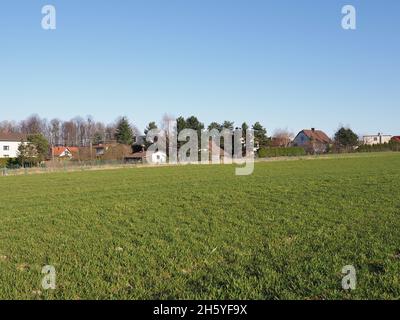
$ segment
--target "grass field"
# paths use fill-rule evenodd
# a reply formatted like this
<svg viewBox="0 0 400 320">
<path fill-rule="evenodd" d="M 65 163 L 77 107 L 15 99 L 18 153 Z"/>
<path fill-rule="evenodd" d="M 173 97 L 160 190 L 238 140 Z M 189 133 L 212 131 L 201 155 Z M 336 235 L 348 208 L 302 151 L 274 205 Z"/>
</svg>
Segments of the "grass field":
<svg viewBox="0 0 400 320">
<path fill-rule="evenodd" d="M 257 163 L 254 174 L 246 177 L 235 176 L 233 166 L 193 166 L 127 169 L 6 177 L 0 177 L 0 299 L 187 299 L 365 299 L 400 299 L 400 154 L 389 153 L 347 158 Z M 357 289 L 346 293 L 341 287 L 342 267 L 346 265 L 354 265 L 357 271 Z M 57 290 L 44 291 L 41 287 L 43 265 L 53 265 L 57 272 Z"/>
</svg>

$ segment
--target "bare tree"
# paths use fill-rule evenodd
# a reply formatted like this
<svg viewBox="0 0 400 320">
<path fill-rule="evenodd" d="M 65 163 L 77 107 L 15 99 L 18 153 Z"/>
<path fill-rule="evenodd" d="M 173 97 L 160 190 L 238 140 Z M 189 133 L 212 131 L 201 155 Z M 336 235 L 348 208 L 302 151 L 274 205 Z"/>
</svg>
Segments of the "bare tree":
<svg viewBox="0 0 400 320">
<path fill-rule="evenodd" d="M 86 141 L 86 147 L 91 140 L 92 141 L 96 132 L 95 127 L 95 123 L 92 116 L 88 115 L 86 119 L 86 127 L 84 140 Z"/>
<path fill-rule="evenodd" d="M 98 139 L 104 142 L 105 140 L 106 142 L 106 125 L 104 123 L 100 122 L 96 122 L 94 126 L 94 132 L 93 137 L 97 136 L 101 138 Z"/>
<path fill-rule="evenodd" d="M 78 116 L 68 121 L 64 121 L 56 118 L 48 121 L 34 114 L 19 122 L 5 120 L 0 122 L 0 132 L 5 133 L 21 133 L 29 135 L 34 134 L 43 134 L 51 145 L 77 146 L 88 147 L 93 143 L 95 136 L 97 141 L 115 141 L 116 126 L 116 122 L 105 125 L 103 122 L 95 121 L 92 116 L 88 116 L 85 118 Z M 135 125 L 131 124 L 135 136 L 140 135 L 140 131 Z"/>
<path fill-rule="evenodd" d="M 62 123 L 62 136 L 63 144 L 67 146 L 76 146 L 77 137 L 76 136 L 76 126 L 74 122 L 72 121 L 67 121 Z"/>
<path fill-rule="evenodd" d="M 272 146 L 279 147 L 286 147 L 290 146 L 291 141 L 294 139 L 294 134 L 286 129 L 276 129 L 272 137 Z"/>
<path fill-rule="evenodd" d="M 25 134 L 37 134 L 44 133 L 44 123 L 42 119 L 37 115 L 32 115 L 25 120 L 22 120 L 20 124 L 21 132 Z"/>
<path fill-rule="evenodd" d="M 19 127 L 15 121 L 9 121 L 5 120 L 1 122 L 0 123 L 0 132 L 5 133 L 18 133 L 20 132 L 20 128 Z"/>
<path fill-rule="evenodd" d="M 59 145 L 64 143 L 61 140 L 61 121 L 58 119 L 52 119 L 50 122 L 51 140 L 52 140 L 51 143 L 53 145 Z"/>
<path fill-rule="evenodd" d="M 105 141 L 110 141 L 115 139 L 116 129 L 116 123 L 112 123 L 114 124 L 109 124 L 106 126 L 105 133 Z"/>
</svg>

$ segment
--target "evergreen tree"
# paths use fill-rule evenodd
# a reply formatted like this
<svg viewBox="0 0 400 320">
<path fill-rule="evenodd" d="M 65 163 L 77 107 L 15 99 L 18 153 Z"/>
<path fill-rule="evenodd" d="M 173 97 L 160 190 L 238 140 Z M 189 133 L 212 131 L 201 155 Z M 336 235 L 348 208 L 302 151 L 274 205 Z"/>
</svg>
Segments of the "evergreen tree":
<svg viewBox="0 0 400 320">
<path fill-rule="evenodd" d="M 210 131 L 214 129 L 218 129 L 216 130 L 220 131 L 222 130 L 222 125 L 220 125 L 220 124 L 216 122 L 212 122 L 208 127 L 208 131 Z"/>
<path fill-rule="evenodd" d="M 93 142 L 92 140 L 93 145 L 98 145 L 104 142 L 103 136 L 100 132 L 96 132 L 93 137 Z"/>
<path fill-rule="evenodd" d="M 244 122 L 241 127 L 242 131 L 242 137 L 245 138 L 246 138 L 246 133 L 249 128 L 249 127 L 246 122 Z"/>
<path fill-rule="evenodd" d="M 178 134 L 184 129 L 186 128 L 186 123 L 185 119 L 181 116 L 176 119 L 177 124 L 177 128 Z"/>
<path fill-rule="evenodd" d="M 144 134 L 147 135 L 149 131 L 156 129 L 158 129 L 158 128 L 155 122 L 150 122 L 144 131 Z"/>
<path fill-rule="evenodd" d="M 222 126 L 223 129 L 227 129 L 232 130 L 234 129 L 234 122 L 228 121 L 224 121 L 224 122 Z"/>
<path fill-rule="evenodd" d="M 258 143 L 259 147 L 267 146 L 268 145 L 268 141 L 267 132 L 265 128 L 258 122 L 256 122 L 252 127 L 253 131 L 254 129 L 254 134 L 255 142 Z"/>
<path fill-rule="evenodd" d="M 115 137 L 118 143 L 127 145 L 131 145 L 133 142 L 133 133 L 131 125 L 130 126 L 128 119 L 125 117 L 123 117 L 118 121 L 116 130 Z"/>
<path fill-rule="evenodd" d="M 335 137 L 335 143 L 338 148 L 351 149 L 356 146 L 358 145 L 358 137 L 350 128 L 346 128 L 342 127 L 336 132 Z"/>
<path fill-rule="evenodd" d="M 28 136 L 28 149 L 32 146 L 35 148 L 36 152 L 36 162 L 39 163 L 43 162 L 48 157 L 49 153 L 49 143 L 45 137 L 41 134 L 34 134 Z"/>
<path fill-rule="evenodd" d="M 22 140 L 18 148 L 18 153 L 17 160 L 19 164 L 23 167 L 30 167 L 37 164 L 37 157 L 38 155 L 35 147 L 33 144 L 24 142 Z"/>
<path fill-rule="evenodd" d="M 204 129 L 204 124 L 199 121 L 196 116 L 192 116 L 186 119 L 186 126 L 184 127 L 195 130 L 199 132 Z"/>
<path fill-rule="evenodd" d="M 249 127 L 246 122 L 244 122 L 241 127 L 242 131 L 246 132 L 249 128 Z"/>
</svg>

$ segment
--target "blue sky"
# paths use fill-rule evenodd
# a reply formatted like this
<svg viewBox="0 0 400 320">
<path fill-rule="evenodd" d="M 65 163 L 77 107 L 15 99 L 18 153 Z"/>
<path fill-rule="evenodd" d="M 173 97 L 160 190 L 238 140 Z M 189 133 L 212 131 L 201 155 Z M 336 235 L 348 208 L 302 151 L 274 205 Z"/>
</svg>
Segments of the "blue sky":
<svg viewBox="0 0 400 320">
<path fill-rule="evenodd" d="M 287 128 L 295 132 L 304 128 L 317 127 L 332 135 L 340 124 L 349 125 L 359 134 L 383 132 L 390 134 L 400 134 L 400 2 L 396 0 L 365 0 L 361 1 L 311 0 L 288 1 L 248 0 L 87 0 L 83 1 L 73 0 L 2 0 L 0 6 L 0 120 L 20 120 L 33 113 L 49 119 L 55 117 L 66 119 L 79 115 L 91 115 L 97 120 L 112 122 L 120 115 L 126 115 L 141 129 L 150 121 L 159 121 L 165 113 L 177 116 L 194 114 L 203 122 L 230 120 L 239 123 L 261 121 L 271 134 L 276 128 Z M 41 27 L 41 7 L 47 4 L 53 4 L 57 10 L 57 31 L 44 31 Z M 341 7 L 346 4 L 353 4 L 357 10 L 357 31 L 346 31 L 341 28 Z"/>
</svg>

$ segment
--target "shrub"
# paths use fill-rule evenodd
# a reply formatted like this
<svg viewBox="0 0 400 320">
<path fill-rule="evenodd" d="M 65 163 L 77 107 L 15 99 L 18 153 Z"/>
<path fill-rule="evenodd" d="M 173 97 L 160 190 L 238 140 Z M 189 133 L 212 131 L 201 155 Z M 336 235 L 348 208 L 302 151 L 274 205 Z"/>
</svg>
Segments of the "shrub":
<svg viewBox="0 0 400 320">
<path fill-rule="evenodd" d="M 258 151 L 258 156 L 261 158 L 266 158 L 268 153 L 266 148 L 262 147 L 264 148 L 260 148 Z"/>
<path fill-rule="evenodd" d="M 0 161 L 0 168 L 5 168 L 7 166 L 8 160 L 9 159 L 1 158 Z"/>
<path fill-rule="evenodd" d="M 13 158 L 3 158 L 1 159 L 0 160 L 0 168 L 5 168 L 14 169 L 19 167 L 18 162 L 18 160 Z"/>
<path fill-rule="evenodd" d="M 300 147 L 288 147 L 284 148 L 280 147 L 272 147 L 270 148 L 260 148 L 258 152 L 258 154 L 260 158 L 273 157 L 302 156 L 306 155 L 304 148 Z"/>
<path fill-rule="evenodd" d="M 389 143 L 372 145 L 362 145 L 356 150 L 359 152 L 379 152 L 396 151 L 400 151 L 400 144 L 399 142 L 391 141 Z"/>
</svg>

